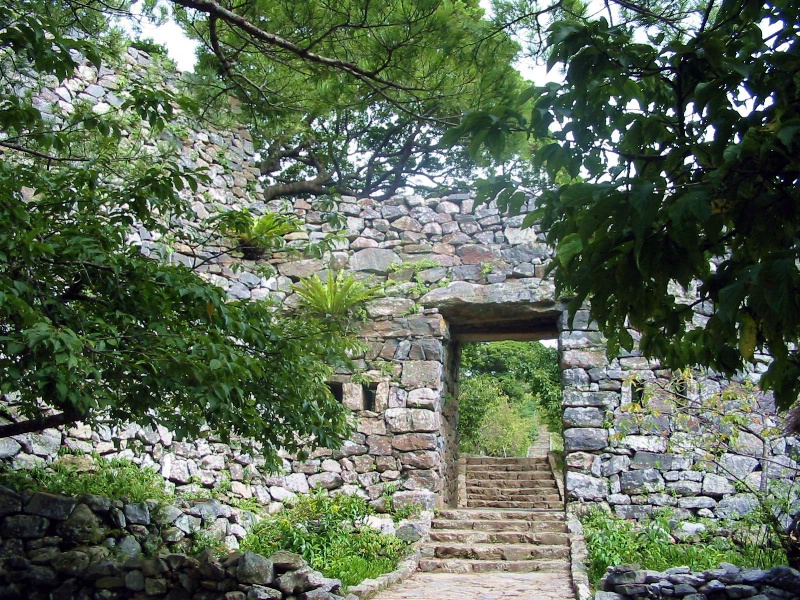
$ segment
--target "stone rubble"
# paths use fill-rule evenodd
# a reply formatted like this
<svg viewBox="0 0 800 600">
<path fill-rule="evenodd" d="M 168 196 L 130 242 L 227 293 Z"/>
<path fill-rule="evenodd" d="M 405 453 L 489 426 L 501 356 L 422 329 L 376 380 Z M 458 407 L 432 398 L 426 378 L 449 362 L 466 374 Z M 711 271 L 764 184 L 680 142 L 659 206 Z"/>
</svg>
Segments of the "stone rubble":
<svg viewBox="0 0 800 600">
<path fill-rule="evenodd" d="M 721 563 L 718 568 L 693 574 L 688 567 L 678 567 L 662 572 L 638 569 L 638 565 L 627 565 L 611 567 L 599 584 L 595 600 L 628 600 L 672 597 L 687 600 L 734 600 L 750 598 L 761 600 L 800 600 L 800 571 L 784 566 L 775 567 L 769 570 L 753 569 L 742 569 L 729 563 Z"/>
<path fill-rule="evenodd" d="M 39 492 L 27 497 L 0 486 L 0 598 L 8 600 L 179 600 L 342 600 L 340 582 L 323 576 L 310 568 L 300 556 L 282 550 L 267 558 L 250 552 L 233 552 L 220 559 L 207 549 L 194 558 L 178 551 L 190 549 L 194 533 L 208 526 L 222 535 L 226 528 L 245 521 L 253 515 L 211 500 L 164 507 L 155 502 L 129 503 L 96 496 L 69 498 Z"/>
</svg>

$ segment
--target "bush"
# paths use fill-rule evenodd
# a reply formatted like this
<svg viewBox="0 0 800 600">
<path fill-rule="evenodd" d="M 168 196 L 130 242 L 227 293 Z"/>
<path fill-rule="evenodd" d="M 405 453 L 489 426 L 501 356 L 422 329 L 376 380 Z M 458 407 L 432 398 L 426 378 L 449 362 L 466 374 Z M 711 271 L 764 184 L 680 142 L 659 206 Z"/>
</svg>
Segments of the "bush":
<svg viewBox="0 0 800 600">
<path fill-rule="evenodd" d="M 86 494 L 98 495 L 113 499 L 125 497 L 131 502 L 142 502 L 146 500 L 155 500 L 166 503 L 171 501 L 175 498 L 165 490 L 165 480 L 153 469 L 141 467 L 126 459 L 105 459 L 101 457 L 75 457 L 67 455 L 55 461 L 48 466 L 13 471 L 10 467 L 4 467 L 0 472 L 0 484 L 19 491 L 42 491 L 67 496 L 80 496 Z"/>
<path fill-rule="evenodd" d="M 535 438 L 536 419 L 522 414 L 520 410 L 510 404 L 506 397 L 502 396 L 488 407 L 481 421 L 479 429 L 473 436 L 464 440 L 462 447 L 466 452 L 491 456 L 525 456 L 529 447 Z"/>
<path fill-rule="evenodd" d="M 314 569 L 318 570 L 326 576 L 340 579 L 344 587 L 356 584 L 367 578 L 372 578 L 394 569 L 398 561 L 408 551 L 408 544 L 395 536 L 383 534 L 364 524 L 364 520 L 372 511 L 363 498 L 341 494 L 332 496 L 319 492 L 298 499 L 295 505 L 257 524 L 242 541 L 241 548 L 268 556 L 278 550 L 286 550 L 302 555 Z"/>
<path fill-rule="evenodd" d="M 549 430 L 560 435 L 561 429 L 561 390 L 557 351 L 538 342 L 507 342 L 465 344 L 462 352 L 458 431 L 461 451 L 501 456 L 508 455 L 525 455 L 528 447 L 535 438 L 540 423 L 546 425 Z"/>
<path fill-rule="evenodd" d="M 665 512 L 639 523 L 623 520 L 597 509 L 590 512 L 582 518 L 589 557 L 589 580 L 595 586 L 605 573 L 607 567 L 637 563 L 641 568 L 662 571 L 672 567 L 688 566 L 694 571 L 701 571 L 717 567 L 722 562 L 729 562 L 740 566 L 766 569 L 786 563 L 786 552 L 769 544 L 756 544 L 754 539 L 732 538 L 729 532 L 717 525 L 709 524 L 699 540 L 683 543 L 672 537 L 669 513 Z"/>
</svg>

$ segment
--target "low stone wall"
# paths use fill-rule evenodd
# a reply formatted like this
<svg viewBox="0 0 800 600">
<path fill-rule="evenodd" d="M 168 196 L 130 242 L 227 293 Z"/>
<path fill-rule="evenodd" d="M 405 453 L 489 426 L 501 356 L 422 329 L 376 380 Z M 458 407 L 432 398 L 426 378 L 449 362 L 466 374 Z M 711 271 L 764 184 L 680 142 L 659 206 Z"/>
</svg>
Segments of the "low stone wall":
<svg viewBox="0 0 800 600">
<path fill-rule="evenodd" d="M 785 566 L 776 567 L 768 571 L 757 569 L 743 569 L 728 563 L 722 563 L 718 568 L 693 574 L 688 567 L 679 567 L 660 572 L 638 569 L 636 565 L 612 567 L 599 584 L 600 591 L 595 595 L 594 600 L 625 600 L 675 597 L 687 600 L 728 600 L 751 598 L 761 600 L 800 600 L 800 572 Z"/>
<path fill-rule="evenodd" d="M 43 493 L 24 496 L 0 486 L 0 598 L 35 600 L 158 598 L 205 600 L 252 600 L 294 598 L 322 600 L 339 598 L 340 582 L 323 576 L 310 568 L 300 556 L 280 551 L 267 558 L 251 553 L 233 553 L 218 561 L 210 551 L 203 551 L 195 558 L 175 552 L 164 552 L 163 548 L 189 550 L 192 536 L 202 530 L 222 540 L 229 533 L 234 537 L 242 537 L 255 516 L 212 500 L 161 507 L 155 502 L 128 503 L 96 496 L 72 498 Z"/>
</svg>

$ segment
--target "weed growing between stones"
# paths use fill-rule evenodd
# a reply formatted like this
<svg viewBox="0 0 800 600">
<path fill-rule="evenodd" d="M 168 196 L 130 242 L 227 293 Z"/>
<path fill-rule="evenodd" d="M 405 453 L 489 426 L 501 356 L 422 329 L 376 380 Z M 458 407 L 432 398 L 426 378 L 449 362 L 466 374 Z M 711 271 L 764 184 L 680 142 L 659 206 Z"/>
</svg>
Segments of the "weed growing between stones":
<svg viewBox="0 0 800 600">
<path fill-rule="evenodd" d="M 248 550 L 268 556 L 278 550 L 285 550 L 302 555 L 314 569 L 321 571 L 325 576 L 340 579 L 345 587 L 356 584 L 367 578 L 373 578 L 394 569 L 401 558 L 408 552 L 409 544 L 392 535 L 383 534 L 366 524 L 365 520 L 373 512 L 366 501 L 360 497 L 341 494 L 333 496 L 320 492 L 300 498 L 294 506 L 264 520 L 255 526 L 241 544 L 242 550 Z"/>
<path fill-rule="evenodd" d="M 165 503 L 173 501 L 174 497 L 165 490 L 164 479 L 153 469 L 141 467 L 126 459 L 106 459 L 101 457 L 64 455 L 47 466 L 13 470 L 10 466 L 3 466 L 0 472 L 0 484 L 18 491 L 42 491 L 65 496 L 80 496 L 86 494 L 96 495 L 114 499 L 125 498 L 130 502 L 142 502 L 146 500 L 154 500 Z"/>
<path fill-rule="evenodd" d="M 743 535 L 743 531 L 756 532 L 765 529 L 753 521 L 754 517 L 747 521 L 715 523 L 710 522 L 698 523 L 688 529 L 693 535 L 679 535 L 688 528 L 678 529 L 678 524 L 666 510 L 645 521 L 634 522 L 614 517 L 599 509 L 593 509 L 581 518 L 589 556 L 589 580 L 595 587 L 609 566 L 636 564 L 645 569 L 660 571 L 679 566 L 688 566 L 694 571 L 702 571 L 714 568 L 723 562 L 733 563 L 740 566 L 765 569 L 786 564 L 787 558 L 779 543 L 770 536 Z"/>
</svg>

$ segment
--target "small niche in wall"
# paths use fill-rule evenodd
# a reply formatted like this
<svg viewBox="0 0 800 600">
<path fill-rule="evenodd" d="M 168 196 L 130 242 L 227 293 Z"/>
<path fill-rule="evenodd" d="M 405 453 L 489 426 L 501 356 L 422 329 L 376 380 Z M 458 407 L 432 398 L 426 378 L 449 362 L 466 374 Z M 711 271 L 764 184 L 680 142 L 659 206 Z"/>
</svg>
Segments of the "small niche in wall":
<svg viewBox="0 0 800 600">
<path fill-rule="evenodd" d="M 645 382 L 643 379 L 636 377 L 632 377 L 622 389 L 622 404 L 628 404 L 632 405 L 632 408 L 642 408 L 644 405 L 646 388 L 645 387 Z"/>
<path fill-rule="evenodd" d="M 364 410 L 375 411 L 377 394 L 378 382 L 372 382 L 364 385 L 363 388 Z"/>
<path fill-rule="evenodd" d="M 337 402 L 341 403 L 343 400 L 343 384 L 340 382 L 327 382 L 326 386 L 327 385 Z"/>
</svg>

